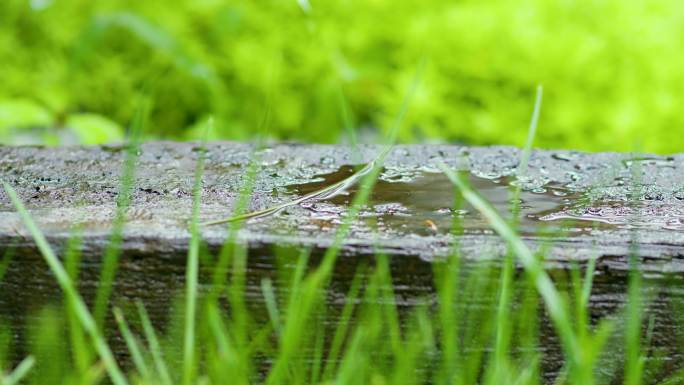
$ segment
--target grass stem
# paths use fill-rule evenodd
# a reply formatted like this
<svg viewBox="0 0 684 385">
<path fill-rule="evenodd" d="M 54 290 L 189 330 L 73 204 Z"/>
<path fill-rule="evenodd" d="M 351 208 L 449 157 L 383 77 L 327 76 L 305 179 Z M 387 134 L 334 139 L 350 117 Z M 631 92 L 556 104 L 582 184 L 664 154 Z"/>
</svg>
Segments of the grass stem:
<svg viewBox="0 0 684 385">
<path fill-rule="evenodd" d="M 95 348 L 103 362 L 111 380 L 116 385 L 125 385 L 127 382 L 117 363 L 110 349 L 100 331 L 95 321 L 84 302 L 78 293 L 71 279 L 58 258 L 55 254 L 41 231 L 37 227 L 28 211 L 23 204 L 12 187 L 4 181 L 3 186 L 9 197 L 32 236 L 37 246 L 56 278 L 59 285 L 73 304 L 75 312 L 84 329 L 92 339 Z"/>
</svg>

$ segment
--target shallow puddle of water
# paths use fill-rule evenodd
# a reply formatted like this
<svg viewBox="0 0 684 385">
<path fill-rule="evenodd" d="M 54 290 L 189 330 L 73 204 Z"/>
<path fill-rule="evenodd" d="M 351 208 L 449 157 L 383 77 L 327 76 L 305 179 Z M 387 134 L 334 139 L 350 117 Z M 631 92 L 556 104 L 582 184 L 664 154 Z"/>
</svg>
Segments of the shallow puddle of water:
<svg viewBox="0 0 684 385">
<path fill-rule="evenodd" d="M 366 209 L 360 215 L 363 221 L 384 232 L 391 231 L 418 234 L 433 234 L 450 232 L 455 224 L 466 233 L 484 233 L 491 232 L 485 219 L 470 205 L 462 203 L 460 208 L 456 202 L 455 186 L 441 173 L 420 172 L 412 174 L 394 173 L 386 170 L 377 181 Z M 569 235 L 585 233 L 593 230 L 594 223 L 576 218 L 560 218 L 572 220 L 548 220 L 555 213 L 568 211 L 582 199 L 582 195 L 560 186 L 547 185 L 543 188 L 530 191 L 522 191 L 519 197 L 519 231 L 525 235 L 553 234 L 558 235 Z M 485 179 L 470 175 L 469 180 L 471 186 L 475 189 L 505 217 L 511 218 L 513 190 L 509 179 Z M 328 219 L 341 215 L 351 202 L 359 186 L 351 186 L 346 190 L 326 199 L 303 202 L 301 206 L 311 211 L 313 216 Z M 343 166 L 335 172 L 317 176 L 314 182 L 289 186 L 290 191 L 299 195 L 311 193 L 351 176 L 355 171 L 352 166 Z"/>
</svg>

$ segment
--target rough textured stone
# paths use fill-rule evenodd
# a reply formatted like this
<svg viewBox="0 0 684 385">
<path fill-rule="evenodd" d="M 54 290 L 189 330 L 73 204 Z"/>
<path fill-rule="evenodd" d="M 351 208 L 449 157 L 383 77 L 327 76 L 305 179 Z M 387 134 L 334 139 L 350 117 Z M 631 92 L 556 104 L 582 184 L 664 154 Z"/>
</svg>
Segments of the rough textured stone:
<svg viewBox="0 0 684 385">
<path fill-rule="evenodd" d="M 567 204 L 556 203 L 544 208 L 539 225 L 554 226 L 565 220 L 580 218 L 584 220 L 565 226 L 566 234 L 540 234 L 529 228 L 523 234 L 531 246 L 550 241 L 549 260 L 585 259 L 595 251 L 613 268 L 625 268 L 630 242 L 636 237 L 646 270 L 682 272 L 684 248 L 684 178 L 681 172 L 684 155 L 661 156 L 540 150 L 532 152 L 527 177 L 517 181 L 536 202 L 559 200 L 548 191 L 555 189 L 570 197 Z M 80 147 L 68 148 L 0 147 L 0 177 L 15 187 L 49 238 L 57 244 L 63 243 L 76 225 L 83 226 L 85 253 L 95 255 L 100 253 L 111 229 L 124 150 L 117 147 Z M 389 155 L 381 181 L 387 186 L 406 184 L 404 201 L 393 208 L 390 201 L 371 207 L 355 222 L 345 243 L 344 252 L 350 254 L 375 250 L 430 259 L 447 254 L 455 239 L 447 226 L 432 227 L 426 220 L 442 224 L 451 214 L 426 217 L 420 206 L 411 207 L 411 183 L 426 174 L 436 179 L 434 161 L 440 159 L 457 168 L 468 169 L 476 181 L 497 181 L 500 186 L 514 179 L 520 151 L 509 147 L 474 147 L 413 145 L 396 147 Z M 358 153 L 341 146 L 282 144 L 257 151 L 248 144 L 213 143 L 208 146 L 208 156 L 203 180 L 201 217 L 203 221 L 229 217 L 244 180 L 246 167 L 254 158 L 259 167 L 250 206 L 253 211 L 289 201 L 298 196 L 297 186 L 321 180 L 318 176 L 337 172 L 341 166 L 368 162 L 380 152 L 380 146 L 363 146 Z M 187 221 L 191 211 L 193 175 L 199 148 L 197 144 L 158 142 L 143 145 L 136 168 L 136 180 L 125 230 L 124 250 L 160 255 L 183 253 L 188 243 Z M 346 206 L 321 200 L 295 205 L 269 217 L 247 220 L 239 236 L 253 245 L 288 243 L 324 248 L 330 244 Z M 463 255 L 474 258 L 495 257 L 505 253 L 505 244 L 472 212 L 462 216 L 467 231 L 458 238 Z M 0 190 L 0 245 L 27 243 L 27 235 L 4 192 Z M 226 226 L 202 227 L 203 238 L 213 247 L 225 240 Z M 417 187 L 438 192 L 450 188 L 443 178 Z M 508 210 L 506 204 L 496 207 L 503 211 Z M 397 224 L 399 217 L 409 218 Z"/>
<path fill-rule="evenodd" d="M 684 272 L 684 155 L 661 156 L 538 150 L 532 152 L 526 177 L 515 178 L 521 151 L 510 147 L 469 147 L 438 145 L 396 146 L 388 157 L 371 202 L 352 225 L 344 243 L 328 296 L 332 318 L 346 300 L 344 294 L 358 264 L 378 250 L 393 255 L 392 270 L 399 309 L 409 309 L 421 301 L 436 302 L 430 261 L 446 256 L 456 244 L 462 255 L 473 260 L 497 258 L 507 253 L 505 243 L 490 230 L 486 222 L 468 205 L 452 210 L 453 188 L 433 164 L 438 158 L 457 169 L 470 172 L 470 182 L 504 214 L 509 210 L 509 184 L 521 184 L 522 214 L 520 232 L 532 248 L 545 247 L 547 265 L 561 272 L 572 261 L 583 261 L 596 254 L 599 258 L 590 308 L 593 319 L 617 312 L 625 302 L 629 253 L 636 253 L 651 294 L 647 314 L 654 318 L 653 341 L 668 351 L 668 366 L 677 367 L 681 364 L 676 338 L 679 322 L 671 311 L 672 299 L 682 300 L 683 285 L 677 273 Z M 125 305 L 142 298 L 155 322 L 164 323 L 174 296 L 183 286 L 184 257 L 190 237 L 187 227 L 192 205 L 192 188 L 199 146 L 191 143 L 154 142 L 143 145 L 136 166 L 132 201 L 124 231 L 123 252 L 113 302 Z M 52 244 L 61 249 L 77 227 L 82 229 L 83 242 L 82 293 L 90 299 L 97 286 L 101 254 L 108 241 L 115 213 L 124 151 L 118 147 L 74 147 L 70 148 L 0 147 L 0 178 L 13 185 Z M 341 146 L 282 144 L 259 150 L 243 143 L 209 143 L 202 189 L 201 221 L 230 217 L 250 164 L 258 165 L 250 211 L 276 206 L 350 175 L 353 166 L 370 161 L 382 150 L 380 146 L 362 146 L 358 153 Z M 330 245 L 355 187 L 329 198 L 303 202 L 266 217 L 247 220 L 237 236 L 250 246 L 247 293 L 256 307 L 262 306 L 259 285 L 262 278 L 273 274 L 274 261 L 271 244 L 312 247 L 315 254 Z M 41 305 L 61 297 L 56 285 L 4 192 L 0 190 L 0 253 L 15 247 L 18 252 L 0 286 L 0 315 L 16 329 L 17 345 L 22 346 L 24 321 Z M 545 373 L 552 374 L 560 368 L 560 352 L 546 319 L 542 328 Z M 200 233 L 210 249 L 217 249 L 226 239 L 227 225 L 203 226 Z M 450 230 L 454 217 L 461 221 L 462 234 L 454 236 Z M 211 274 L 210 268 L 202 264 L 201 283 Z M 115 341 L 115 349 L 120 353 L 126 349 Z"/>
</svg>

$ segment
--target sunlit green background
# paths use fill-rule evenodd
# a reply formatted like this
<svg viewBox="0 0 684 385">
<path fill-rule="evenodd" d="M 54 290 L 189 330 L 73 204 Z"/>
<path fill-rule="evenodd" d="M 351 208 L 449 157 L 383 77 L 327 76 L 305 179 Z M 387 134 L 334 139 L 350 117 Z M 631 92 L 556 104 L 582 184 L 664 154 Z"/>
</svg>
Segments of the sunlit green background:
<svg viewBox="0 0 684 385">
<path fill-rule="evenodd" d="M 271 0 L 249 1 L 205 0 L 136 0 L 122 1 L 64 0 L 0 0 L 0 142 L 14 144 L 41 141 L 49 144 L 90 143 L 120 141 L 143 94 L 151 96 L 154 105 L 147 131 L 148 138 L 196 139 L 209 115 L 217 121 L 211 138 L 249 140 L 262 127 L 268 138 L 312 142 L 348 142 L 346 126 L 354 126 L 361 141 L 379 141 L 394 117 L 419 63 L 425 59 L 422 81 L 401 131 L 401 142 L 458 142 L 472 144 L 523 144 L 537 83 L 546 89 L 536 146 L 590 150 L 644 150 L 664 153 L 681 151 L 684 144 L 684 8 L 679 1 L 572 0 L 458 1 L 436 0 Z"/>
</svg>

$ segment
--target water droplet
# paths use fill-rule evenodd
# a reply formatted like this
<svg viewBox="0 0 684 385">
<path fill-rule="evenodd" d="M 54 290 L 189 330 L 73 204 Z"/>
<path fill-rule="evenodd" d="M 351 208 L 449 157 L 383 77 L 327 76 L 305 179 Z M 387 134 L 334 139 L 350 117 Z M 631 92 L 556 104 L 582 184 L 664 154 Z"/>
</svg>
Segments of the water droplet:
<svg viewBox="0 0 684 385">
<path fill-rule="evenodd" d="M 555 153 L 550 156 L 554 159 L 565 161 L 572 161 L 577 158 L 577 154 L 571 153 Z"/>
<path fill-rule="evenodd" d="M 470 213 L 469 212 L 469 211 L 465 209 L 455 209 L 447 207 L 438 208 L 438 209 L 434 211 L 439 214 L 451 214 L 455 215 L 459 217 L 462 217 Z"/>
<path fill-rule="evenodd" d="M 566 176 L 572 181 L 578 181 L 580 178 L 579 174 L 575 172 L 569 171 L 571 172 L 566 172 Z"/>
<path fill-rule="evenodd" d="M 480 178 L 493 180 L 494 179 L 498 179 L 502 177 L 504 175 L 500 172 L 492 172 L 474 171 L 473 174 Z"/>
</svg>

